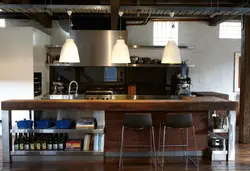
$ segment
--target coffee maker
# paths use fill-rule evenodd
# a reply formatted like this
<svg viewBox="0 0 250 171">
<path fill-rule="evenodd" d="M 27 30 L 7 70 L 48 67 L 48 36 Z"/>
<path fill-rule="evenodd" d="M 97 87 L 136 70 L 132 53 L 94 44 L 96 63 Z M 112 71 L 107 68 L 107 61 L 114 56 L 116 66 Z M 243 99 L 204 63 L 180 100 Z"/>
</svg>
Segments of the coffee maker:
<svg viewBox="0 0 250 171">
<path fill-rule="evenodd" d="M 190 96 L 191 94 L 190 87 L 191 83 L 191 79 L 188 75 L 188 70 L 186 62 L 182 62 L 179 74 L 177 71 L 176 73 L 172 75 L 171 82 L 171 94 L 173 95 L 177 95 Z"/>
</svg>

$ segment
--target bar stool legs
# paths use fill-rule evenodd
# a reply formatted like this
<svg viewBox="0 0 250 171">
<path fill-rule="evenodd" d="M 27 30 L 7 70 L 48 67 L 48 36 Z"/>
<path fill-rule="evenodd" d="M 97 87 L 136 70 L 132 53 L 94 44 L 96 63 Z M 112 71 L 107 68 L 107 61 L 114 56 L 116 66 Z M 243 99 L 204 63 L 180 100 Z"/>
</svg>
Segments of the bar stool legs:
<svg viewBox="0 0 250 171">
<path fill-rule="evenodd" d="M 151 161 L 153 158 L 153 163 L 155 168 L 156 166 L 156 159 L 157 153 L 156 155 L 155 139 L 154 128 L 152 125 L 150 128 L 150 145 Z M 127 146 L 130 147 L 134 147 L 137 145 L 124 145 L 124 136 L 125 126 L 123 126 L 122 129 L 121 141 L 120 150 L 119 165 L 120 168 L 123 164 L 123 148 Z"/>
<path fill-rule="evenodd" d="M 183 128 L 179 128 L 181 132 L 182 132 L 183 130 L 182 136 L 182 140 L 183 144 L 181 145 L 166 145 L 166 138 L 168 127 L 164 126 L 163 129 L 163 136 L 162 145 L 160 143 L 161 138 L 162 124 L 160 126 L 159 135 L 158 152 L 161 150 L 160 148 L 162 147 L 162 149 L 161 164 L 159 161 L 159 163 L 162 168 L 164 167 L 165 147 L 175 147 L 173 146 L 181 147 L 181 146 L 185 147 L 184 153 L 186 160 L 185 158 L 185 163 L 187 167 L 188 165 L 188 160 L 190 160 L 194 166 L 199 167 L 199 159 L 197 149 L 197 145 L 196 140 L 195 129 L 193 125 L 192 128 L 194 142 L 196 154 L 196 162 L 194 162 L 192 158 L 188 156 L 188 128 Z M 184 135 L 184 129 L 186 130 L 186 144 L 184 144 L 184 138 L 183 133 Z M 158 159 L 160 155 L 161 154 L 158 154 Z M 181 130 L 182 129 L 182 131 Z"/>
<path fill-rule="evenodd" d="M 155 137 L 154 128 L 152 125 L 150 128 L 150 141 L 151 155 L 151 160 L 153 160 L 154 167 L 156 167 L 156 156 L 157 158 L 155 143 Z"/>
<path fill-rule="evenodd" d="M 119 163 L 119 167 L 121 167 L 123 160 L 122 158 L 123 154 L 123 150 L 124 136 L 124 128 L 125 128 L 123 125 L 122 130 L 121 143 L 120 148 L 120 152 Z"/>
</svg>

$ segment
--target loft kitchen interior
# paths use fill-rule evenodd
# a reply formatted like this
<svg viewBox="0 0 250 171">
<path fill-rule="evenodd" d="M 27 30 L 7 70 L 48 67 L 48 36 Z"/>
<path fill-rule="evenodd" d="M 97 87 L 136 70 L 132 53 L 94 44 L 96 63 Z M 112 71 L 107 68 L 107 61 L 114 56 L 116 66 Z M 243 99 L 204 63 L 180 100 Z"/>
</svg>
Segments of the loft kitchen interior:
<svg viewBox="0 0 250 171">
<path fill-rule="evenodd" d="M 167 0 L 94 0 L 86 2 L 78 0 L 67 1 L 39 0 L 1 0 L 0 5 L 0 72 L 1 130 L 1 168 L 9 170 L 30 170 L 34 168 L 42 170 L 54 169 L 67 170 L 87 169 L 92 171 L 107 170 L 174 170 L 228 170 L 233 171 L 250 169 L 248 152 L 250 147 L 250 117 L 249 112 L 250 96 L 248 88 L 250 81 L 250 52 L 248 47 L 250 42 L 250 5 L 248 1 L 230 0 L 207 1 L 203 0 Z"/>
</svg>

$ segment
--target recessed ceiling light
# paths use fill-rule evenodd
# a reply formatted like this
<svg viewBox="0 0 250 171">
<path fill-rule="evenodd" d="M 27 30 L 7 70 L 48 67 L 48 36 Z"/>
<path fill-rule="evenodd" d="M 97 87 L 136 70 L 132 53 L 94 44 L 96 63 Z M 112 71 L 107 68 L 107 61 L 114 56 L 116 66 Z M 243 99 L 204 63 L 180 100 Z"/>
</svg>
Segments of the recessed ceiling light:
<svg viewBox="0 0 250 171">
<path fill-rule="evenodd" d="M 0 13 L 1 12 L 4 10 L 0 9 Z"/>
</svg>

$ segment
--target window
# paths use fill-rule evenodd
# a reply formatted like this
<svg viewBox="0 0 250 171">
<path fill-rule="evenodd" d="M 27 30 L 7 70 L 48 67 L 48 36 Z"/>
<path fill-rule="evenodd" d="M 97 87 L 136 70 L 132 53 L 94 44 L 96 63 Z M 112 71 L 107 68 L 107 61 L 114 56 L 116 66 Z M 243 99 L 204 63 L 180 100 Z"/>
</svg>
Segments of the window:
<svg viewBox="0 0 250 171">
<path fill-rule="evenodd" d="M 5 27 L 5 19 L 0 19 L 0 27 Z"/>
<path fill-rule="evenodd" d="M 241 22 L 224 22 L 220 24 L 219 31 L 219 38 L 224 39 L 241 39 Z"/>
<path fill-rule="evenodd" d="M 174 22 L 175 27 L 173 29 L 172 26 L 173 22 L 159 22 L 157 21 L 153 23 L 153 45 L 161 45 L 165 46 L 169 40 L 174 40 L 178 45 L 178 22 Z"/>
</svg>

